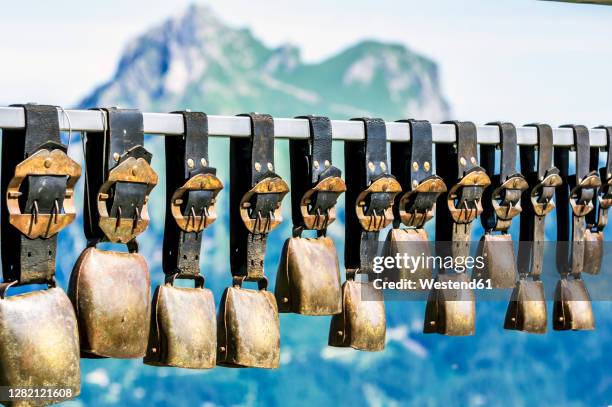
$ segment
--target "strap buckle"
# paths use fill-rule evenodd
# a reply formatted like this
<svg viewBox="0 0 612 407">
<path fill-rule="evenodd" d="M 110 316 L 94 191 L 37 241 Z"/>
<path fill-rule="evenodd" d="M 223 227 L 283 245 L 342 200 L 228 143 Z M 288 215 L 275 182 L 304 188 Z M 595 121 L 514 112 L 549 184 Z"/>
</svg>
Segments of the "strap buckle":
<svg viewBox="0 0 612 407">
<path fill-rule="evenodd" d="M 537 216 L 544 216 L 549 213 L 555 208 L 555 204 L 552 199 L 555 193 L 556 188 L 562 185 L 563 181 L 559 174 L 559 170 L 555 168 L 548 169 L 543 179 L 531 189 L 531 202 L 534 212 Z"/>
<path fill-rule="evenodd" d="M 448 194 L 447 201 L 448 207 L 452 218 L 455 223 L 462 223 L 466 224 L 471 222 L 483 212 L 481 200 L 484 189 L 490 185 L 491 181 L 489 177 L 483 169 L 479 167 L 474 167 L 456 184 L 450 190 Z"/>
<path fill-rule="evenodd" d="M 427 222 L 433 218 L 437 200 L 440 194 L 446 192 L 447 188 L 441 177 L 434 175 L 424 180 L 411 190 L 403 194 L 400 198 L 398 207 L 401 222 L 406 226 L 411 227 L 421 227 Z"/>
<path fill-rule="evenodd" d="M 331 176 L 323 179 L 312 188 L 306 191 L 300 202 L 300 209 L 306 228 L 312 230 L 323 230 L 336 220 L 336 205 L 338 197 L 346 190 L 346 185 L 343 179 L 335 176 Z"/>
<path fill-rule="evenodd" d="M 521 202 L 521 194 L 528 188 L 528 184 L 523 176 L 518 173 L 507 178 L 507 180 L 494 190 L 492 194 L 492 205 L 497 218 L 497 226 L 498 230 L 506 230 L 511 225 L 510 221 L 522 211 Z"/>
<path fill-rule="evenodd" d="M 289 191 L 289 186 L 281 177 L 273 176 L 264 179 L 259 182 L 242 197 L 240 204 L 240 216 L 248 230 L 253 234 L 267 234 L 282 222 L 281 207 L 282 200 Z"/>
<path fill-rule="evenodd" d="M 598 204 L 601 209 L 606 210 L 612 207 L 612 177 L 607 179 L 606 183 L 602 183 L 599 194 L 598 199 Z"/>
<path fill-rule="evenodd" d="M 109 171 L 108 178 L 100 188 L 97 197 L 97 205 L 100 217 L 99 226 L 111 243 L 128 243 L 145 230 L 149 223 L 147 204 L 150 193 L 157 183 L 159 178 L 145 158 L 126 155 L 131 153 L 126 152 L 119 164 Z M 129 197 L 127 208 L 114 204 L 124 190 L 126 195 L 134 195 Z M 133 217 L 123 217 L 122 214 L 133 210 Z M 132 186 L 136 186 L 137 191 L 127 191 Z M 117 206 L 114 215 L 112 207 Z"/>
<path fill-rule="evenodd" d="M 51 237 L 70 224 L 75 218 L 74 195 L 74 187 L 81 174 L 81 167 L 61 149 L 51 147 L 38 150 L 16 166 L 14 175 L 8 185 L 6 198 L 9 215 L 9 222 L 23 234 L 31 239 Z M 28 191 L 27 201 L 31 201 L 31 213 L 23 213 L 21 203 L 25 201 L 21 189 L 23 182 L 29 177 L 36 177 L 40 179 L 39 188 Z M 42 213 L 38 201 L 50 199 L 47 195 L 54 186 L 59 188 L 61 183 L 61 190 L 57 191 L 50 209 L 47 213 Z M 29 178 L 31 182 L 36 178 Z"/>
<path fill-rule="evenodd" d="M 601 185 L 601 180 L 599 176 L 596 172 L 592 172 L 585 177 L 570 191 L 570 203 L 574 216 L 582 217 L 588 214 L 594 209 L 593 200 L 598 189 Z"/>
<path fill-rule="evenodd" d="M 216 197 L 223 188 L 223 183 L 213 174 L 207 173 L 193 176 L 182 186 L 175 191 L 170 202 L 171 208 L 171 212 L 179 228 L 188 233 L 196 232 L 200 232 L 214 222 L 217 218 L 217 214 L 215 209 Z M 191 194 L 195 195 L 193 201 L 189 199 Z"/>
<path fill-rule="evenodd" d="M 384 175 L 379 178 L 370 184 L 370 186 L 358 195 L 355 205 L 357 217 L 363 229 L 370 232 L 379 231 L 389 225 L 393 220 L 393 214 L 392 210 L 394 201 L 396 195 L 401 192 L 401 186 L 395 178 L 387 175 Z"/>
</svg>

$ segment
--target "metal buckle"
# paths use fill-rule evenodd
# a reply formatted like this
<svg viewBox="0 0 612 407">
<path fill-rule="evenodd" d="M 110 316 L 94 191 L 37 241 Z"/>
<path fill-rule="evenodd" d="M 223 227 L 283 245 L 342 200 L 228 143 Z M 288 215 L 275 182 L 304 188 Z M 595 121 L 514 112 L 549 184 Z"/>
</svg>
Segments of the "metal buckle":
<svg viewBox="0 0 612 407">
<path fill-rule="evenodd" d="M 355 205 L 356 213 L 359 221 L 363 229 L 367 231 L 378 231 L 389 225 L 393 219 L 392 209 L 394 201 L 396 195 L 401 192 L 401 186 L 395 178 L 388 176 L 384 176 L 371 183 L 369 187 L 360 193 L 357 198 Z M 387 196 L 382 205 L 371 205 L 372 197 L 376 194 L 386 194 Z"/>
<path fill-rule="evenodd" d="M 440 194 L 446 192 L 447 188 L 441 177 L 433 175 L 424 180 L 413 189 L 405 193 L 400 197 L 399 208 L 400 220 L 405 226 L 412 227 L 421 227 L 427 222 L 433 218 L 437 199 Z"/>
<path fill-rule="evenodd" d="M 281 202 L 284 197 L 289 191 L 289 187 L 285 181 L 281 178 L 276 176 L 263 179 L 244 195 L 240 203 L 240 214 L 243 221 L 248 230 L 254 234 L 267 234 L 282 222 L 281 207 Z M 261 211 L 256 202 L 254 206 L 252 201 L 259 195 L 274 195 L 274 202 L 268 202 L 273 204 L 273 208 L 269 208 L 263 216 Z"/>
<path fill-rule="evenodd" d="M 342 193 L 346 191 L 346 183 L 339 177 L 327 177 L 322 180 L 304 194 L 300 202 L 300 209 L 306 228 L 312 230 L 321 230 L 325 229 L 336 220 L 336 210 L 335 206 L 337 199 Z M 330 201 L 331 205 L 328 204 L 323 213 L 321 213 L 321 207 L 317 203 L 319 193 L 335 194 L 335 197 Z"/>
<path fill-rule="evenodd" d="M 497 219 L 496 230 L 506 230 L 510 227 L 512 219 L 516 216 L 521 213 L 522 209 L 520 202 L 522 193 L 528 188 L 528 184 L 523 176 L 518 174 L 511 176 L 501 185 L 494 190 L 492 194 L 492 203 Z"/>
<path fill-rule="evenodd" d="M 147 205 L 149 194 L 158 182 L 158 176 L 149 164 L 144 158 L 129 157 L 112 169 L 109 173 L 108 178 L 104 184 L 100 187 L 97 198 L 97 205 L 100 217 L 99 226 L 111 243 L 128 243 L 145 230 L 149 223 L 149 219 L 147 209 Z M 115 218 L 110 216 L 108 210 L 107 202 L 110 198 L 109 192 L 114 185 L 120 182 L 146 184 L 147 188 L 144 198 L 144 202 L 142 208 L 136 208 L 136 216 L 133 218 L 125 218 L 121 217 L 121 208 L 119 208 L 119 216 Z"/>
<path fill-rule="evenodd" d="M 186 181 L 184 185 L 177 189 L 173 195 L 171 201 L 171 212 L 179 228 L 186 232 L 199 232 L 214 222 L 217 218 L 215 207 L 216 197 L 223 187 L 222 183 L 214 174 L 198 174 Z M 204 207 L 197 214 L 193 206 L 189 209 L 189 215 L 185 216 L 182 212 L 181 205 L 184 203 L 183 196 L 190 191 L 211 191 L 212 196 L 209 205 Z"/>
<path fill-rule="evenodd" d="M 562 180 L 557 169 L 547 170 L 545 177 L 531 189 L 531 201 L 534 211 L 537 216 L 544 216 L 549 213 L 555 208 L 555 204 L 552 200 L 556 188 L 562 185 Z"/>
<path fill-rule="evenodd" d="M 570 203 L 574 216 L 583 217 L 592 211 L 594 207 L 592 200 L 596 192 L 596 189 L 601 186 L 601 178 L 595 173 L 591 173 L 582 179 L 570 192 Z"/>
<path fill-rule="evenodd" d="M 461 180 L 450 189 L 447 199 L 448 208 L 455 223 L 469 223 L 482 213 L 483 210 L 481 202 L 482 194 L 484 190 L 491 182 L 489 177 L 484 170 L 479 168 L 473 170 L 465 175 Z M 471 195 L 472 196 L 463 197 L 466 192 L 466 188 L 470 188 L 470 193 L 465 195 Z"/>
<path fill-rule="evenodd" d="M 604 210 L 612 207 L 612 177 L 607 179 L 606 183 L 602 183 L 599 193 L 598 200 L 599 207 Z"/>
<path fill-rule="evenodd" d="M 81 174 L 81 167 L 63 151 L 59 149 L 41 149 L 17 165 L 13 176 L 8 185 L 6 198 L 9 215 L 9 222 L 23 234 L 31 239 L 51 237 L 67 226 L 75 219 L 74 196 L 74 187 Z M 23 182 L 29 176 L 66 176 L 66 189 L 62 205 L 57 199 L 51 213 L 40 213 L 35 200 L 33 213 L 22 213 L 19 202 L 21 194 L 20 188 Z M 65 212 L 60 214 L 62 206 Z"/>
</svg>

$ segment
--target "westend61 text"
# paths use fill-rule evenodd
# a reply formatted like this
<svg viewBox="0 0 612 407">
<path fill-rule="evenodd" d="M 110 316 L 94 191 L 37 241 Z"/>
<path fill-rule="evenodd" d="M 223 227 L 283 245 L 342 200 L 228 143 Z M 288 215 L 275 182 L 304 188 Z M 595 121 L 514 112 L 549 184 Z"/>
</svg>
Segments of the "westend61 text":
<svg viewBox="0 0 612 407">
<path fill-rule="evenodd" d="M 380 290 L 433 290 L 431 289 L 442 290 L 448 289 L 457 290 L 472 289 L 470 290 L 480 289 L 492 289 L 491 279 L 480 279 L 468 281 L 447 281 L 441 282 L 434 279 L 419 279 L 418 282 L 413 280 L 403 279 L 399 281 L 385 281 L 382 279 L 375 279 L 373 282 L 374 288 Z"/>
</svg>

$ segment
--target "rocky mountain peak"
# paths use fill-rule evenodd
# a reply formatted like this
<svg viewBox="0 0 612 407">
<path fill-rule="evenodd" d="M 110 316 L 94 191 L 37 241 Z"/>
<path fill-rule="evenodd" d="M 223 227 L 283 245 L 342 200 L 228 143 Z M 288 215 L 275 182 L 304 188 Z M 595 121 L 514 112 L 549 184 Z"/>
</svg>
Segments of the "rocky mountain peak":
<svg viewBox="0 0 612 407">
<path fill-rule="evenodd" d="M 273 48 L 266 46 L 247 29 L 228 26 L 207 6 L 193 4 L 183 12 L 155 26 L 130 42 L 123 53 L 113 78 L 95 90 L 79 103 L 83 107 L 110 105 L 138 107 L 144 110 L 166 111 L 181 108 L 201 109 L 214 114 L 231 114 L 241 111 L 258 110 L 277 115 L 292 116 L 305 113 L 316 113 L 342 118 L 347 116 L 367 114 L 386 117 L 390 119 L 424 115 L 431 120 L 441 119 L 448 114 L 448 107 L 441 94 L 437 70 L 435 63 L 401 45 L 368 40 L 356 44 L 333 56 L 315 64 L 305 64 L 301 59 L 299 47 L 288 44 Z"/>
</svg>

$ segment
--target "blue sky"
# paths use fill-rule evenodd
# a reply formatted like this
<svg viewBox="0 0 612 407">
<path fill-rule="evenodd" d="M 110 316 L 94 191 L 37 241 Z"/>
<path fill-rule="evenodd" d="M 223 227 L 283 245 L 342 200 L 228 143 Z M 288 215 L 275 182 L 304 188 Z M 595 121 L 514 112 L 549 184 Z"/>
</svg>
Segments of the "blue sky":
<svg viewBox="0 0 612 407">
<path fill-rule="evenodd" d="M 501 119 L 522 123 L 535 120 L 553 123 L 579 122 L 591 125 L 612 122 L 612 7 L 567 4 L 530 0 L 476 0 L 400 1 L 386 0 L 286 1 L 208 0 L 207 4 L 229 25 L 250 27 L 258 37 L 271 46 L 289 42 L 302 48 L 304 58 L 309 61 L 320 60 L 361 39 L 370 38 L 402 43 L 437 60 L 440 64 L 443 87 L 456 117 L 481 122 Z M 1 58 L 0 71 L 0 103 L 33 101 L 70 105 L 112 75 L 121 52 L 127 41 L 168 16 L 181 12 L 191 1 L 145 0 L 90 2 L 72 0 L 36 1 L 3 3 L 0 15 Z"/>
</svg>

